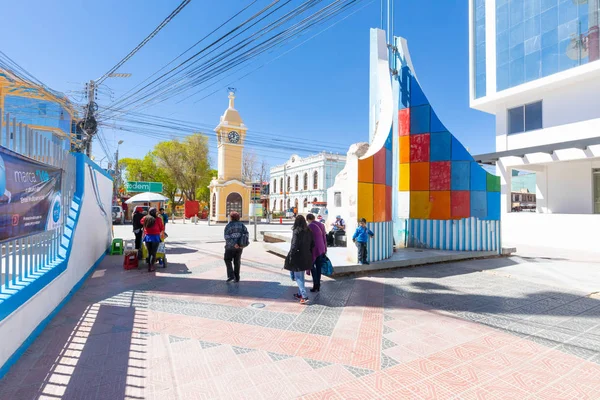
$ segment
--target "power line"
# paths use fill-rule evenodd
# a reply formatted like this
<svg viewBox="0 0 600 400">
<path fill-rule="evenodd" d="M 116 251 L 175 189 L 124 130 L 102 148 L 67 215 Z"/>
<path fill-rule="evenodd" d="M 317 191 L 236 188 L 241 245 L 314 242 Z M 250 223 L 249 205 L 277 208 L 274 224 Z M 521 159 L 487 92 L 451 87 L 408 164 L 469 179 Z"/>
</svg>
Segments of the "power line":
<svg viewBox="0 0 600 400">
<path fill-rule="evenodd" d="M 225 50 L 218 55 L 189 71 L 182 78 L 174 79 L 193 64 L 187 66 L 182 70 L 159 83 L 156 88 L 151 86 L 178 68 L 176 67 L 123 100 L 130 100 L 119 108 L 114 105 L 109 109 L 115 113 L 127 113 L 131 110 L 124 109 L 136 103 L 143 105 L 160 102 L 176 95 L 190 88 L 208 81 L 248 61 L 273 48 L 279 47 L 315 26 L 328 20 L 360 1 L 361 0 L 336 0 L 323 8 L 290 27 L 278 33 L 272 35 L 262 42 L 249 49 L 245 53 L 237 54 L 240 50 L 276 29 L 321 1 L 309 0 L 280 18 Z M 179 65 L 181 66 L 231 33 L 233 30 Z M 250 28 L 247 28 L 211 51 L 215 50 L 244 32 Z M 132 98 L 135 94 L 141 94 L 136 98 Z"/>
<path fill-rule="evenodd" d="M 164 20 L 139 44 L 126 56 L 112 68 L 102 76 L 96 80 L 96 84 L 101 84 L 109 75 L 113 73 L 132 57 L 138 51 L 155 36 L 184 8 L 189 4 L 191 0 L 183 0 L 181 4 Z"/>
</svg>

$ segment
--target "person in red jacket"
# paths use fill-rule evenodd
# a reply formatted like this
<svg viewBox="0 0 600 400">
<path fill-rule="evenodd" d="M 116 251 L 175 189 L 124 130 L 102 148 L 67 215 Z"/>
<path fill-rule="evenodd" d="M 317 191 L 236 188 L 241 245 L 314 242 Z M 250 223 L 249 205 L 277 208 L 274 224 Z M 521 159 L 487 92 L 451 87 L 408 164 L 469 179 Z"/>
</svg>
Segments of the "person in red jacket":
<svg viewBox="0 0 600 400">
<path fill-rule="evenodd" d="M 161 240 L 161 236 L 164 232 L 164 225 L 162 219 L 158 217 L 156 208 L 151 208 L 146 216 L 141 220 L 144 231 L 144 242 L 148 250 L 148 271 L 150 272 L 155 271 L 154 264 L 156 261 L 156 254 Z"/>
</svg>

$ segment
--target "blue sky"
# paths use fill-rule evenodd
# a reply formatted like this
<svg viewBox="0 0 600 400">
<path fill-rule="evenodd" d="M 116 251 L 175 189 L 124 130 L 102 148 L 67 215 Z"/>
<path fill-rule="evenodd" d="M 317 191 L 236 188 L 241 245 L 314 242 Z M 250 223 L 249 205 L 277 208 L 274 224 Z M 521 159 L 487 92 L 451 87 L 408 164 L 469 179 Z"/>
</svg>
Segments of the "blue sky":
<svg viewBox="0 0 600 400">
<path fill-rule="evenodd" d="M 316 150 L 346 149 L 351 143 L 368 140 L 369 28 L 380 26 L 380 0 L 375 1 L 330 29 L 242 80 L 233 83 L 237 90 L 236 106 L 249 129 L 270 134 L 282 142 L 301 139 Z M 104 0 L 100 2 L 77 0 L 63 0 L 59 3 L 40 0 L 11 2 L 0 26 L 0 36 L 4 38 L 2 50 L 47 85 L 62 92 L 81 91 L 85 82 L 102 75 L 134 47 L 179 4 L 181 0 Z M 444 124 L 475 154 L 494 151 L 494 116 L 470 109 L 468 97 L 468 11 L 467 2 L 458 0 L 396 0 L 395 34 L 407 38 L 416 72 L 425 91 Z M 249 2 L 240 0 L 193 0 L 190 4 L 144 48 L 118 71 L 133 73 L 130 79 L 110 79 L 105 82 L 117 97 L 154 72 Z M 213 127 L 228 104 L 225 89 L 200 102 L 194 102 L 219 86 L 180 104 L 171 101 L 146 109 L 144 113 L 197 122 Z M 154 146 L 156 140 L 130 133 L 105 129 L 104 133 L 113 152 L 119 138 L 125 141 L 121 148 L 121 157 L 141 157 Z M 255 150 L 271 165 L 281 164 L 295 150 L 291 149 Z M 106 86 L 98 98 L 101 105 L 111 105 Z M 267 60 L 293 47 L 295 43 L 262 60 Z M 211 149 L 215 160 L 216 141 L 211 136 Z M 104 156 L 97 144 L 94 152 L 99 160 Z M 77 100 L 81 93 L 72 93 Z"/>
</svg>

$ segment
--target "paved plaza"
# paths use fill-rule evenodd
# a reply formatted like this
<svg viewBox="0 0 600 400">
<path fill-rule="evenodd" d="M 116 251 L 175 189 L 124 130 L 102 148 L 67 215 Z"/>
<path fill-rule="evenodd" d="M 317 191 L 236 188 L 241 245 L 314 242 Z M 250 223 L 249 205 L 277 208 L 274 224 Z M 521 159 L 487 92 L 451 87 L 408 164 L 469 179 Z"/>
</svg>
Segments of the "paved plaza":
<svg viewBox="0 0 600 400">
<path fill-rule="evenodd" d="M 245 251 L 240 284 L 227 284 L 218 233 L 204 234 L 212 227 L 169 227 L 168 268 L 154 273 L 122 270 L 122 257 L 107 257 L 0 382 L 0 399 L 149 399 L 448 399 L 600 399 L 600 300 L 590 293 L 599 289 L 598 264 L 577 264 L 580 277 L 571 276 L 568 262 L 560 260 L 526 259 L 516 257 L 441 264 L 325 280 L 320 293 L 305 307 L 293 300 L 295 285 L 282 267 L 282 258 L 262 251 L 262 243 L 254 243 Z M 132 228 L 123 226 L 119 232 L 127 232 Z"/>
</svg>

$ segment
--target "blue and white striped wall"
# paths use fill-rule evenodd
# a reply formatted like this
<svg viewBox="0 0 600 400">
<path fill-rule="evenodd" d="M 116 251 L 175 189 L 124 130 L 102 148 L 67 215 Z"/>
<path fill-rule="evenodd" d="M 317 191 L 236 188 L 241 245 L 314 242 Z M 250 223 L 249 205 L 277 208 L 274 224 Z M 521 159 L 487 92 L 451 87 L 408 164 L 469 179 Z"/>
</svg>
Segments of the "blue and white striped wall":
<svg viewBox="0 0 600 400">
<path fill-rule="evenodd" d="M 387 222 L 376 222 L 368 223 L 367 227 L 374 233 L 374 237 L 370 239 L 367 246 L 368 258 L 369 262 L 381 261 L 390 258 L 393 253 L 393 224 L 392 220 Z"/>
<path fill-rule="evenodd" d="M 406 246 L 409 247 L 461 251 L 494 251 L 501 252 L 500 235 L 500 221 L 490 220 L 484 220 L 474 217 L 458 220 L 434 220 L 410 219 L 406 221 L 407 227 Z"/>
</svg>

